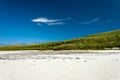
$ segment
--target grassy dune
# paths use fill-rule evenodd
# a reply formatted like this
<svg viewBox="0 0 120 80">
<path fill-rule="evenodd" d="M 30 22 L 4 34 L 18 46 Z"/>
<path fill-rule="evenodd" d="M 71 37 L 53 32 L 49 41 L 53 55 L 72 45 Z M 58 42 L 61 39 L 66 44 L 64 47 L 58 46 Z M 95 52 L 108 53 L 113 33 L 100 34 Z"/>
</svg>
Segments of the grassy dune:
<svg viewBox="0 0 120 80">
<path fill-rule="evenodd" d="M 118 47 L 119 49 L 120 45 L 120 30 L 115 30 L 117 31 L 106 32 L 98 34 L 96 34 L 80 38 L 72 39 L 73 40 L 68 40 L 57 42 L 51 42 L 39 44 L 22 45 L 16 45 L 4 46 L 0 46 L 0 50 L 105 50 L 103 49 L 108 48 L 110 49 L 116 47 Z"/>
</svg>

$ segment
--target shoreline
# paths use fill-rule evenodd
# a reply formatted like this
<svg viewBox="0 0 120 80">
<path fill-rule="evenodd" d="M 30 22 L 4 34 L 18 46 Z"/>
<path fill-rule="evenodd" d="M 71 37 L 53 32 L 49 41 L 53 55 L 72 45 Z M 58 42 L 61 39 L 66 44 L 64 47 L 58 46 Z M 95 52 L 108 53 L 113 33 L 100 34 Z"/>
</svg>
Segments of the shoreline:
<svg viewBox="0 0 120 80">
<path fill-rule="evenodd" d="M 22 50 L 20 51 L 0 51 L 0 60 L 12 60 L 27 59 L 43 59 L 41 60 L 48 59 L 52 60 L 59 59 L 63 60 L 68 59 L 66 60 L 71 59 L 79 60 L 81 56 L 94 56 L 109 55 L 116 54 L 120 54 L 120 50 L 68 50 L 56 51 L 48 50 L 44 51 L 34 50 Z"/>
<path fill-rule="evenodd" d="M 72 53 L 109 53 L 107 52 L 114 53 L 120 53 L 120 50 L 60 50 L 56 51 L 52 50 L 16 50 L 14 51 L 0 51 L 0 55 L 1 54 L 5 53 L 3 54 L 8 53 L 8 54 L 13 53 L 27 53 L 31 52 L 36 53 L 43 53 L 50 54 L 48 53 L 54 54 L 52 53 L 61 54 L 59 53 L 63 54 L 66 53 L 64 54 L 69 53 L 67 54 Z"/>
<path fill-rule="evenodd" d="M 80 52 L 86 52 L 84 51 L 91 52 L 103 52 L 110 51 L 114 52 L 119 51 L 120 53 L 120 50 L 0 50 L 0 52 L 4 51 L 5 52 L 10 52 L 14 51 L 12 52 L 23 51 L 37 51 L 46 52 L 50 51 L 55 52 L 64 51 L 68 51 L 77 52 L 75 51 Z"/>
</svg>

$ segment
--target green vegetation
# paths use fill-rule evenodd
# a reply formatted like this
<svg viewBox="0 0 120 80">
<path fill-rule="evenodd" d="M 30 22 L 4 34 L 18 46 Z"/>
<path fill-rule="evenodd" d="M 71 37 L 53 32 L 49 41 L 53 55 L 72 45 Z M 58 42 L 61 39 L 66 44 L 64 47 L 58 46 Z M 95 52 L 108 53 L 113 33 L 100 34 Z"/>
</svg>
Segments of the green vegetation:
<svg viewBox="0 0 120 80">
<path fill-rule="evenodd" d="M 0 50 L 103 50 L 107 48 L 108 49 L 114 48 L 115 47 L 120 48 L 120 30 L 116 30 L 116 31 L 107 32 L 99 34 L 95 34 L 90 36 L 85 36 L 87 37 L 80 38 L 69 40 L 62 41 L 58 42 L 51 42 L 39 44 L 23 45 L 16 45 L 4 46 L 0 46 Z"/>
</svg>

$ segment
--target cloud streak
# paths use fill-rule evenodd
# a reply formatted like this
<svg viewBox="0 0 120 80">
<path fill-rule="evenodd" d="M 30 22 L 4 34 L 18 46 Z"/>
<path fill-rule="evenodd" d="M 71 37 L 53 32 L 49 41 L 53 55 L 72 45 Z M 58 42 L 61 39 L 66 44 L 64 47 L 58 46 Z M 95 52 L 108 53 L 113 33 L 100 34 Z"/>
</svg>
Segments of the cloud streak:
<svg viewBox="0 0 120 80">
<path fill-rule="evenodd" d="M 44 26 L 42 24 L 38 23 L 36 24 L 39 26 Z"/>
<path fill-rule="evenodd" d="M 61 25 L 66 23 L 63 22 L 57 22 L 53 23 L 48 23 L 48 25 Z"/>
<path fill-rule="evenodd" d="M 80 23 L 83 24 L 88 24 L 96 22 L 100 20 L 99 18 L 95 18 L 93 19 L 88 21 L 82 22 Z"/>
<path fill-rule="evenodd" d="M 49 25 L 47 26 L 54 25 L 63 25 L 64 24 L 64 20 L 65 21 L 72 19 L 69 17 L 65 19 L 50 19 L 43 17 L 39 18 L 37 18 L 32 20 L 32 22 L 37 23 L 37 25 L 41 26 L 42 25 L 39 23 L 43 23 Z"/>
</svg>

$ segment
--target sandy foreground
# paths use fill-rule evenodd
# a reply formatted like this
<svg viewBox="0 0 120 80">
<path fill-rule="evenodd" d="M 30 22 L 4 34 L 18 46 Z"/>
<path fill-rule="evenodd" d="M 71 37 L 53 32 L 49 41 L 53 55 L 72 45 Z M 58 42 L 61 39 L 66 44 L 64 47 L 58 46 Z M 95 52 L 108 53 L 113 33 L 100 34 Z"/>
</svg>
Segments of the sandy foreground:
<svg viewBox="0 0 120 80">
<path fill-rule="evenodd" d="M 60 51 L 56 52 L 52 51 L 43 52 L 37 51 L 0 51 L 0 80 L 120 80 L 120 52 L 118 49 L 117 51 L 111 50 L 107 50 L 105 51 Z M 54 54 L 51 54 L 52 53 Z M 61 53 L 63 54 L 60 54 Z"/>
</svg>

